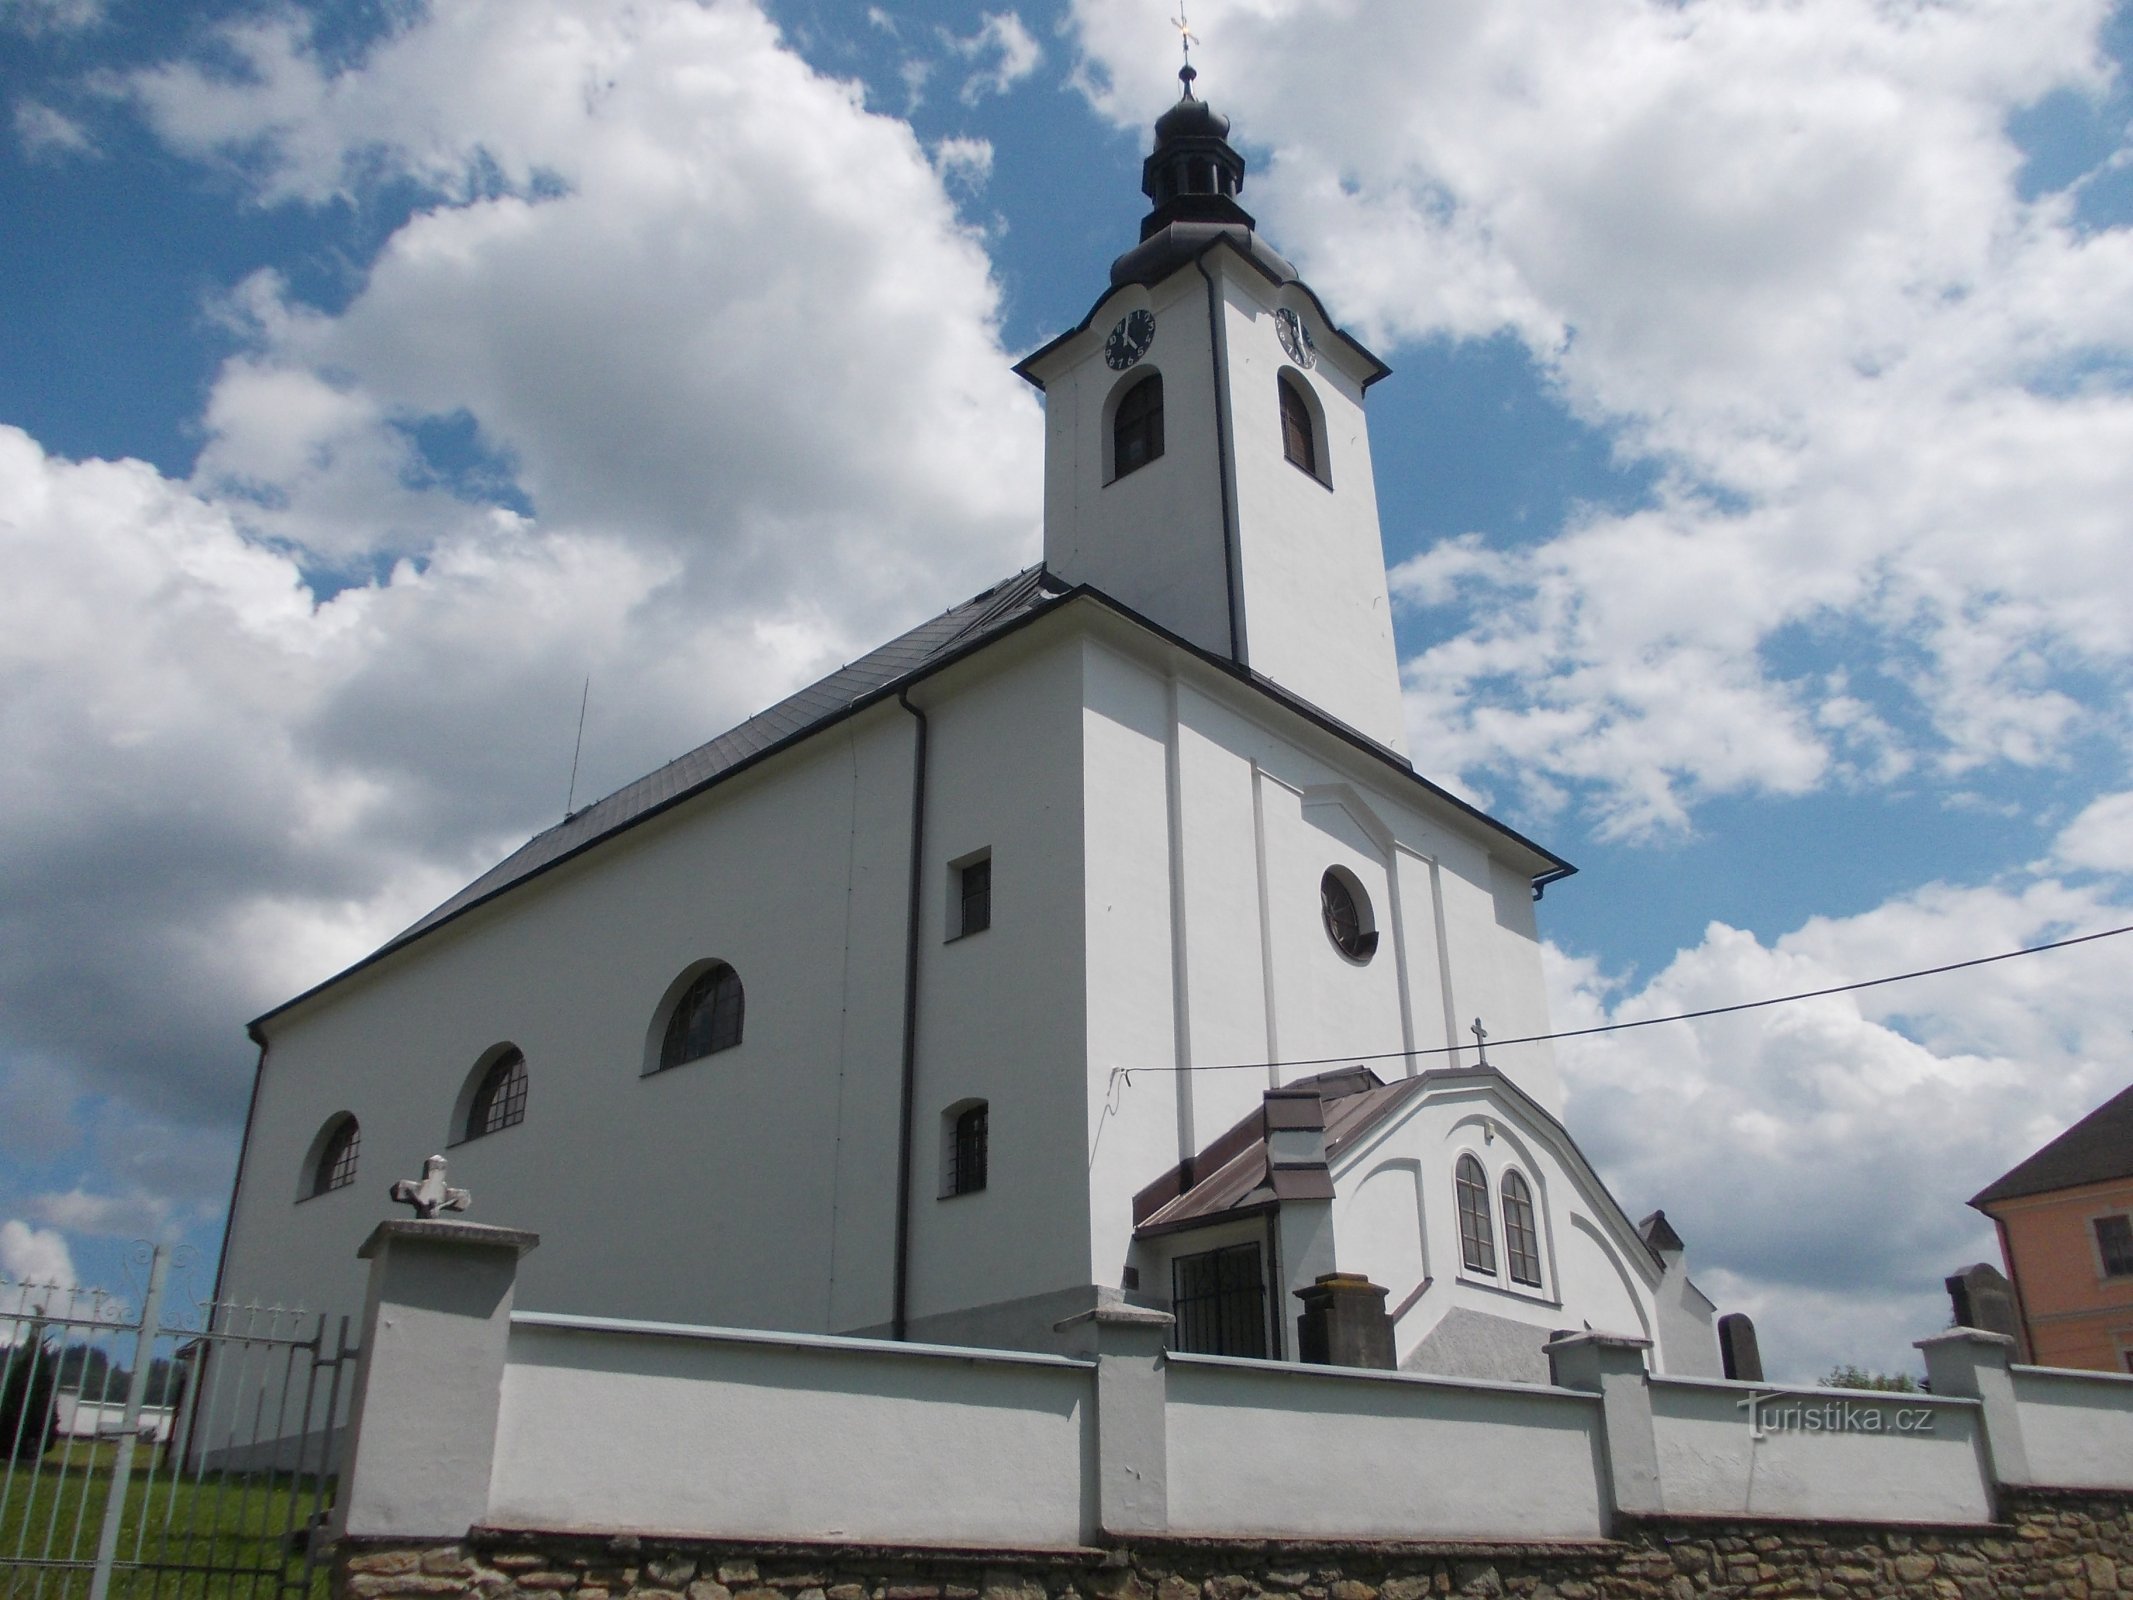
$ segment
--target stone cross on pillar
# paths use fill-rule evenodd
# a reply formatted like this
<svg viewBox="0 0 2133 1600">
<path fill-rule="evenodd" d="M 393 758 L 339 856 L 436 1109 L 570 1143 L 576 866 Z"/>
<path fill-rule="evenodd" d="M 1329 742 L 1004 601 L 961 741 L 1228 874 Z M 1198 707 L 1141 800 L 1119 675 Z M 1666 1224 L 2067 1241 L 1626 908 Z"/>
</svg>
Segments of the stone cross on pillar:
<svg viewBox="0 0 2133 1600">
<path fill-rule="evenodd" d="M 418 1220 L 434 1220 L 440 1211 L 462 1212 L 470 1208 L 471 1196 L 468 1190 L 448 1186 L 446 1179 L 447 1162 L 440 1154 L 425 1159 L 422 1177 L 418 1180 L 398 1180 L 391 1187 L 389 1193 L 392 1202 L 413 1206 Z"/>
<path fill-rule="evenodd" d="M 1481 1019 L 1477 1017 L 1469 1030 L 1477 1040 L 1476 1066 L 1489 1066 L 1485 1052 L 1485 1042 L 1488 1035 Z"/>
</svg>

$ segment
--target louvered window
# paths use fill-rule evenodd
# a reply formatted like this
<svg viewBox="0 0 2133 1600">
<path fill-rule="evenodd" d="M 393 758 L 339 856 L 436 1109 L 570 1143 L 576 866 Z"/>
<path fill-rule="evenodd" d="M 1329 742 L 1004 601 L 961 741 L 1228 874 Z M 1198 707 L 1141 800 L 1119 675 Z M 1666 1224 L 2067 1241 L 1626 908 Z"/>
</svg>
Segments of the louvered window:
<svg viewBox="0 0 2133 1600">
<path fill-rule="evenodd" d="M 1164 452 L 1163 386 L 1160 374 L 1150 373 L 1121 398 L 1114 417 L 1113 432 L 1113 479 L 1120 478 L 1160 457 Z"/>
</svg>

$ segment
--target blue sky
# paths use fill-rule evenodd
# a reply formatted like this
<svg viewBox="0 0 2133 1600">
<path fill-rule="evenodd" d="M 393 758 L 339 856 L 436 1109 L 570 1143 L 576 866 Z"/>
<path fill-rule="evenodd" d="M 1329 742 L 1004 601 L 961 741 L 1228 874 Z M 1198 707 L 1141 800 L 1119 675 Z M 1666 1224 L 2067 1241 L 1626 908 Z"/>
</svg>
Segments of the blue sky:
<svg viewBox="0 0 2133 1600">
<path fill-rule="evenodd" d="M 12 577 L 0 609 L 0 1269 L 102 1274 L 136 1232 L 216 1241 L 251 1067 L 242 1021 L 363 953 L 561 811 L 580 684 L 593 679 L 581 795 L 615 785 L 1035 555 L 1040 412 L 1010 364 L 1083 314 L 1136 228 L 1146 126 L 1176 92 L 1166 0 L 858 6 L 829 0 L 146 5 L 145 0 L 0 0 L 0 530 Z M 1810 989 L 2133 921 L 2128 536 L 2133 500 L 2133 10 L 2099 0 L 1885 6 L 1869 0 L 1440 0 L 1388 9 L 1322 0 L 1201 0 L 1197 63 L 1252 165 L 1244 199 L 1342 320 L 1395 368 L 1371 394 L 1372 437 L 1417 763 L 1581 865 L 1542 905 L 1561 1028 Z M 1872 995 L 1564 1047 L 1571 1125 L 1633 1212 L 1664 1204 L 1717 1298 L 1755 1313 L 1778 1366 L 1895 1365 L 1944 1318 L 1939 1277 L 1992 1249 L 1965 1196 L 2133 1077 L 2132 938 Z"/>
</svg>

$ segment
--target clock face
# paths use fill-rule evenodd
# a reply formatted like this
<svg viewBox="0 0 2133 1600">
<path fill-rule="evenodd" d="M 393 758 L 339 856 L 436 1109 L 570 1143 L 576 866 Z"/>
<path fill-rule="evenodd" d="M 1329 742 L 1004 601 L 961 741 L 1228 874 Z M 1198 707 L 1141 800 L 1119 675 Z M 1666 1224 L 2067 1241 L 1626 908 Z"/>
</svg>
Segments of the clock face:
<svg viewBox="0 0 2133 1600">
<path fill-rule="evenodd" d="M 1154 315 L 1146 309 L 1138 309 L 1123 317 L 1110 332 L 1105 344 L 1105 360 L 1113 370 L 1125 370 L 1138 362 L 1152 344 L 1156 327 Z"/>
<path fill-rule="evenodd" d="M 1314 366 L 1316 358 L 1315 347 L 1307 325 L 1293 308 L 1281 307 L 1275 313 L 1277 335 L 1284 350 L 1299 366 L 1308 369 Z"/>
</svg>

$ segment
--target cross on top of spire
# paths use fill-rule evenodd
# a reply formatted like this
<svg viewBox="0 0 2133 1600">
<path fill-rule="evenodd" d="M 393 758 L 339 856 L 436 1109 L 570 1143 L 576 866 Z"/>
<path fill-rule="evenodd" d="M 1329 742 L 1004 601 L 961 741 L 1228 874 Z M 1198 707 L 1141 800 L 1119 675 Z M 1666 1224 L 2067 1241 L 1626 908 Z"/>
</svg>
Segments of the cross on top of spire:
<svg viewBox="0 0 2133 1600">
<path fill-rule="evenodd" d="M 1192 84 L 1197 74 L 1190 61 L 1190 47 L 1200 40 L 1191 30 L 1184 0 L 1180 0 L 1178 15 L 1170 21 L 1179 34 L 1183 59 L 1179 75 L 1186 97 L 1190 98 L 1192 94 Z"/>
</svg>

